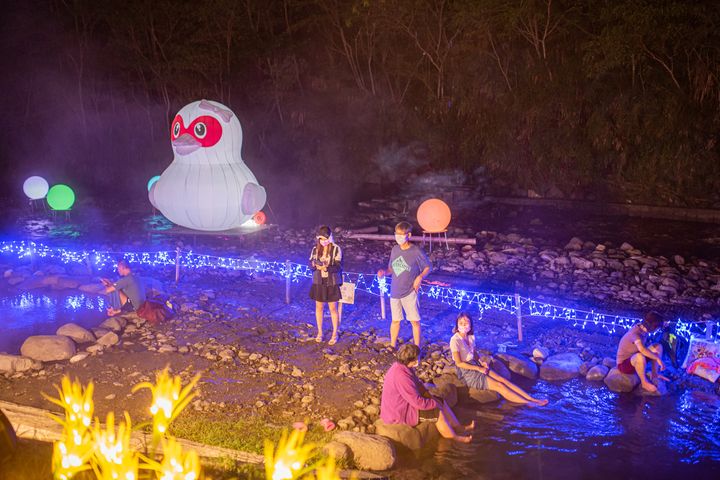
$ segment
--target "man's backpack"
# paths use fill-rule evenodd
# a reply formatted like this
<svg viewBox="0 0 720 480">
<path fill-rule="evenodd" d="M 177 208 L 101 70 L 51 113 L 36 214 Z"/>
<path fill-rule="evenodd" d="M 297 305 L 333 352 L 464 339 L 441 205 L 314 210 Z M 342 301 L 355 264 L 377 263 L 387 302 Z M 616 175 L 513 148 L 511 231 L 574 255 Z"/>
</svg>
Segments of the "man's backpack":
<svg viewBox="0 0 720 480">
<path fill-rule="evenodd" d="M 138 315 L 152 324 L 157 324 L 165 320 L 173 318 L 175 314 L 174 308 L 170 300 L 157 297 L 153 298 L 148 298 L 140 307 L 137 311 Z"/>
</svg>

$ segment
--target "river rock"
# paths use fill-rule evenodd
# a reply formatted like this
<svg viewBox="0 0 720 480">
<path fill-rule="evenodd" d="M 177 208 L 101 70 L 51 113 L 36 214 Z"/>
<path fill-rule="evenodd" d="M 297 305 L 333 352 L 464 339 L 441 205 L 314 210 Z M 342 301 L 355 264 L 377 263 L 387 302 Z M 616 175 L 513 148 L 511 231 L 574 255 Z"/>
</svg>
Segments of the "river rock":
<svg viewBox="0 0 720 480">
<path fill-rule="evenodd" d="M 108 332 L 97 340 L 97 344 L 104 346 L 111 346 L 117 344 L 119 341 L 119 337 L 116 333 L 112 332 Z"/>
<path fill-rule="evenodd" d="M 103 328 L 111 330 L 115 332 L 121 331 L 126 325 L 126 320 L 121 317 L 110 317 L 103 321 L 99 326 L 99 328 Z"/>
<path fill-rule="evenodd" d="M 56 332 L 57 335 L 63 335 L 67 336 L 71 338 L 77 343 L 86 343 L 95 341 L 95 337 L 92 332 L 76 324 L 72 323 L 67 323 L 58 328 Z"/>
<path fill-rule="evenodd" d="M 21 354 L 26 357 L 43 362 L 65 360 L 70 359 L 76 352 L 76 345 L 72 339 L 63 335 L 38 335 L 28 337 L 21 347 Z"/>
<path fill-rule="evenodd" d="M 331 441 L 323 446 L 322 450 L 324 454 L 335 459 L 337 463 L 345 465 L 349 464 L 352 460 L 352 452 L 349 447 L 345 444 L 337 441 Z"/>
<path fill-rule="evenodd" d="M 457 403 L 458 399 L 457 386 L 452 382 L 444 382 L 440 385 L 434 384 L 429 384 L 428 389 L 431 394 L 438 397 L 443 398 L 450 407 L 454 407 Z"/>
<path fill-rule="evenodd" d="M 351 450 L 355 464 L 358 468 L 366 470 L 387 470 L 393 467 L 396 461 L 396 452 L 392 441 L 386 437 L 374 434 L 368 434 L 357 432 L 344 431 L 334 435 L 333 440 L 347 445 Z"/>
<path fill-rule="evenodd" d="M 532 354 L 534 358 L 543 360 L 549 357 L 550 353 L 549 349 L 541 346 L 539 347 L 534 348 Z"/>
<path fill-rule="evenodd" d="M 511 377 L 510 371 L 504 363 L 500 360 L 496 358 L 493 358 L 491 365 L 492 370 L 496 373 L 504 378 L 509 380 Z"/>
<path fill-rule="evenodd" d="M 0 372 L 12 374 L 26 371 L 35 368 L 41 368 L 41 363 L 30 358 L 22 356 L 0 353 Z"/>
<path fill-rule="evenodd" d="M 640 383 L 639 377 L 635 374 L 630 375 L 624 374 L 615 367 L 612 368 L 604 379 L 604 382 L 610 390 L 617 392 L 632 392 Z"/>
<path fill-rule="evenodd" d="M 478 390 L 473 388 L 469 388 L 467 394 L 470 399 L 476 402 L 484 404 L 487 403 L 491 403 L 499 400 L 500 398 L 499 394 L 491 390 Z"/>
<path fill-rule="evenodd" d="M 587 373 L 586 378 L 589 381 L 602 381 L 608 373 L 609 371 L 608 367 L 601 365 L 596 365 L 590 369 Z"/>
<path fill-rule="evenodd" d="M 534 379 L 537 377 L 538 369 L 536 364 L 527 359 L 506 353 L 500 353 L 495 356 L 506 363 L 510 371 L 527 378 Z"/>
<path fill-rule="evenodd" d="M 413 427 L 402 424 L 386 424 L 382 419 L 378 419 L 374 423 L 377 434 L 390 439 L 396 443 L 411 450 L 418 450 L 437 439 L 439 435 L 436 427 L 435 422 L 426 421 L 420 422 L 417 426 Z"/>
<path fill-rule="evenodd" d="M 566 380 L 574 378 L 578 376 L 580 367 L 583 362 L 578 354 L 569 352 L 550 356 L 542 365 L 540 369 L 540 378 L 547 380 Z"/>
</svg>

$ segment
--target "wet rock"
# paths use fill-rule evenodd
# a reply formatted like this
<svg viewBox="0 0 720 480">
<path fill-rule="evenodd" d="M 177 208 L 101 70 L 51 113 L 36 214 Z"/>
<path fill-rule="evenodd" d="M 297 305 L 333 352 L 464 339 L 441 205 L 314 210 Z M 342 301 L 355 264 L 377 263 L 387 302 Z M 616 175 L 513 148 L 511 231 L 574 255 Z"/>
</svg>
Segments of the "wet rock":
<svg viewBox="0 0 720 480">
<path fill-rule="evenodd" d="M 335 459 L 338 464 L 349 465 L 352 461 L 352 452 L 350 448 L 345 444 L 337 441 L 331 441 L 323 446 L 322 450 L 324 454 Z"/>
<path fill-rule="evenodd" d="M 386 424 L 382 419 L 378 419 L 374 423 L 375 430 L 377 434 L 388 438 L 397 444 L 411 450 L 420 450 L 420 449 L 436 440 L 439 436 L 435 422 L 420 422 L 417 426 L 413 427 L 402 424 Z"/>
<path fill-rule="evenodd" d="M 602 361 L 602 365 L 606 366 L 608 369 L 612 369 L 616 366 L 616 362 L 615 359 L 608 357 L 604 357 Z"/>
<path fill-rule="evenodd" d="M 638 376 L 634 374 L 630 375 L 624 374 L 615 367 L 611 369 L 604 379 L 604 383 L 608 386 L 609 389 L 615 392 L 631 392 L 639 385 L 640 381 Z"/>
<path fill-rule="evenodd" d="M 534 379 L 537 377 L 538 369 L 536 364 L 527 359 L 506 353 L 500 353 L 495 356 L 506 363 L 510 371 L 527 378 Z"/>
<path fill-rule="evenodd" d="M 72 338 L 75 342 L 80 344 L 85 343 L 94 342 L 96 339 L 92 332 L 76 324 L 72 323 L 67 323 L 58 328 L 55 335 L 63 335 Z"/>
<path fill-rule="evenodd" d="M 344 444 L 348 446 L 352 452 L 355 465 L 359 468 L 365 470 L 387 470 L 393 467 L 396 461 L 396 452 L 394 446 L 390 440 L 386 437 L 374 434 L 366 434 L 358 432 L 341 432 L 334 435 L 333 440 Z"/>
<path fill-rule="evenodd" d="M 493 371 L 504 378 L 509 380 L 511 377 L 510 371 L 504 363 L 500 359 L 493 358 L 490 365 Z"/>
<path fill-rule="evenodd" d="M 76 352 L 76 346 L 73 340 L 67 336 L 59 335 L 40 335 L 28 337 L 21 347 L 21 354 L 31 359 L 44 362 L 50 361 L 69 360 Z"/>
<path fill-rule="evenodd" d="M 609 371 L 609 368 L 603 365 L 596 365 L 590 369 L 587 373 L 586 378 L 589 381 L 601 381 L 605 378 Z"/>
<path fill-rule="evenodd" d="M 580 238 L 574 237 L 573 237 L 564 248 L 566 250 L 581 250 L 583 247 L 583 242 Z"/>
<path fill-rule="evenodd" d="M 10 374 L 27 371 L 33 369 L 38 369 L 43 365 L 39 362 L 27 357 L 15 355 L 0 353 L 0 372 Z"/>
<path fill-rule="evenodd" d="M 540 378 L 551 381 L 558 380 L 566 380 L 574 378 L 578 376 L 580 367 L 583 362 L 578 354 L 569 352 L 551 356 L 543 363 L 540 369 Z"/>
<path fill-rule="evenodd" d="M 478 390 L 473 388 L 469 388 L 467 392 L 468 398 L 474 401 L 482 404 L 494 402 L 500 400 L 500 395 L 496 392 L 489 390 Z"/>
</svg>

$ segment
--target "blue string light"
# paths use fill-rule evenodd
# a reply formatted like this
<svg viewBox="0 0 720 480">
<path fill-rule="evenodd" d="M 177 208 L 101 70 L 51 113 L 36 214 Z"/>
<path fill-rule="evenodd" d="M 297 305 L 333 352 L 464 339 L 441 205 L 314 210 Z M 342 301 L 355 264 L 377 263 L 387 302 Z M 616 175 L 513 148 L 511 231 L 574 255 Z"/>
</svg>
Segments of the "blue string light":
<svg viewBox="0 0 720 480">
<path fill-rule="evenodd" d="M 89 250 L 77 251 L 59 247 L 51 247 L 33 242 L 15 241 L 11 242 L 0 242 L 0 253 L 16 255 L 20 259 L 37 258 L 58 260 L 65 264 L 73 263 L 87 265 L 100 270 L 114 266 L 119 258 L 124 258 L 132 263 L 152 267 L 178 265 L 186 269 L 233 270 L 269 274 L 288 279 L 293 283 L 312 277 L 313 272 L 308 265 L 285 261 L 265 261 L 251 257 L 247 258 L 227 257 L 176 251 L 122 252 Z M 514 315 L 520 312 L 524 315 L 572 322 L 573 326 L 584 329 L 591 324 L 613 334 L 619 329 L 627 330 L 640 321 L 640 319 L 557 305 L 515 295 L 477 292 L 436 285 L 423 285 L 418 293 L 458 309 L 477 308 L 481 317 L 485 311 L 499 311 Z M 343 282 L 354 283 L 356 289 L 377 296 L 388 294 L 388 279 L 374 274 L 351 272 L 343 272 Z M 680 337 L 688 340 L 693 336 L 704 336 L 708 327 L 698 322 L 688 322 L 678 319 L 674 332 Z M 720 341 L 720 328 L 712 334 L 713 341 Z"/>
</svg>

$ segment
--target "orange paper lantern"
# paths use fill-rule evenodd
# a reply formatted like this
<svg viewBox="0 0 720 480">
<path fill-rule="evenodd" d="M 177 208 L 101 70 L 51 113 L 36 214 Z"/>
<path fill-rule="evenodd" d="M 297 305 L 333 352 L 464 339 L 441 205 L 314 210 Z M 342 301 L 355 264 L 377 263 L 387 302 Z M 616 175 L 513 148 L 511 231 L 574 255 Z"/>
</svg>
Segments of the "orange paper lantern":
<svg viewBox="0 0 720 480">
<path fill-rule="evenodd" d="M 442 232 L 446 230 L 451 220 L 451 211 L 448 205 L 440 199 L 434 198 L 423 202 L 418 209 L 417 214 L 417 220 L 421 227 L 425 232 L 432 233 Z"/>
</svg>

